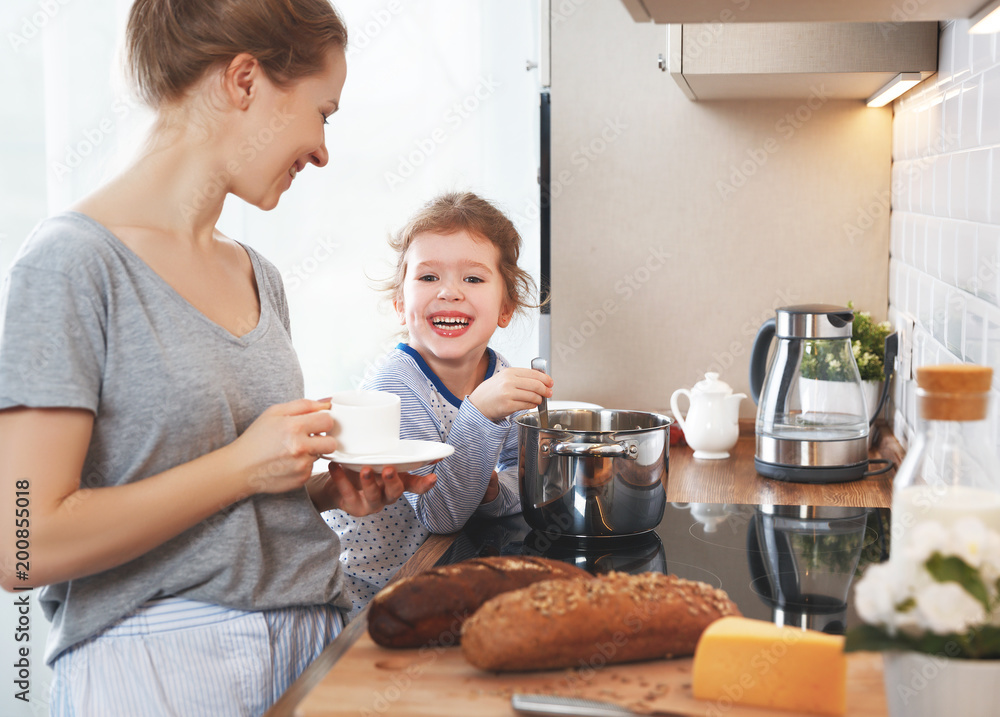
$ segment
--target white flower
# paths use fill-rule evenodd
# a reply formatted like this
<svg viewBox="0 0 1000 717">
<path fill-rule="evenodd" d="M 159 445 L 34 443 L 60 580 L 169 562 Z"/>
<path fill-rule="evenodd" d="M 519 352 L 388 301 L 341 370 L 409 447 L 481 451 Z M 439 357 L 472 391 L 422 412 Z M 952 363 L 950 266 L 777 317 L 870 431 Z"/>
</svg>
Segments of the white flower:
<svg viewBox="0 0 1000 717">
<path fill-rule="evenodd" d="M 896 602 L 893 592 L 894 586 L 899 585 L 893 579 L 893 570 L 890 564 L 884 563 L 870 566 L 856 585 L 854 603 L 855 608 L 860 618 L 865 622 L 871 624 L 895 625 L 895 614 Z"/>
<path fill-rule="evenodd" d="M 870 566 L 855 586 L 855 609 L 864 622 L 882 627 L 891 635 L 902 633 L 916 638 L 928 632 L 939 634 L 960 634 L 985 625 L 1000 625 L 1000 598 L 997 594 L 997 581 L 1000 576 L 1000 535 L 975 517 L 961 518 L 948 528 L 935 521 L 920 521 L 907 532 L 906 539 L 898 542 L 888 563 Z M 964 584 L 951 580 L 940 582 L 928 570 L 928 563 L 934 558 L 958 558 L 974 571 L 976 584 L 986 585 L 988 609 L 968 591 L 974 582 L 962 577 Z"/>
<path fill-rule="evenodd" d="M 948 552 L 960 558 L 971 567 L 978 568 L 982 565 L 985 554 L 991 549 L 996 550 L 996 545 L 989 545 L 989 536 L 996 538 L 995 534 L 988 530 L 984 523 L 976 517 L 966 517 L 958 520 L 952 527 Z"/>
<path fill-rule="evenodd" d="M 946 582 L 929 585 L 916 595 L 917 608 L 924 624 L 930 631 L 939 634 L 960 633 L 971 627 L 985 624 L 987 616 L 982 605 L 977 601 L 958 583 Z"/>
<path fill-rule="evenodd" d="M 952 542 L 948 531 L 939 523 L 935 521 L 919 521 L 911 530 L 907 540 L 899 551 L 904 562 L 916 565 L 922 565 L 935 553 L 946 554 L 949 550 Z"/>
</svg>

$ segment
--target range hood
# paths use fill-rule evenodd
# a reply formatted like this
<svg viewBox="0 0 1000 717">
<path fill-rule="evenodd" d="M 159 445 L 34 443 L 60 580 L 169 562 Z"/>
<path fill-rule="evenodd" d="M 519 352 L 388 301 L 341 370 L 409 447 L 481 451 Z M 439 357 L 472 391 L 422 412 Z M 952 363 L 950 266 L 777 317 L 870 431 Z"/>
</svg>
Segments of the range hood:
<svg viewBox="0 0 1000 717">
<path fill-rule="evenodd" d="M 791 22 L 773 23 L 732 23 L 671 24 L 667 26 L 666 53 L 660 68 L 668 71 L 688 98 L 694 100 L 778 98 L 807 98 L 820 94 L 825 99 L 849 99 L 866 100 L 903 72 L 924 80 L 936 72 L 938 53 L 938 22 L 878 23 Z"/>
<path fill-rule="evenodd" d="M 838 0 L 823 2 L 804 0 L 621 0 L 636 22 L 677 23 L 738 22 L 892 22 L 934 21 L 972 18 L 988 0 Z"/>
</svg>

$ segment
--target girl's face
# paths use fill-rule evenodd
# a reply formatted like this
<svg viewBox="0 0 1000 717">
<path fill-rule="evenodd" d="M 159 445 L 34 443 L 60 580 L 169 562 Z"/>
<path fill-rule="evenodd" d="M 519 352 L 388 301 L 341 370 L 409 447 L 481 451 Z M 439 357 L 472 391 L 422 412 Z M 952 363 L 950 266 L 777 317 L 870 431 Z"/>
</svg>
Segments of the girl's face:
<svg viewBox="0 0 1000 717">
<path fill-rule="evenodd" d="M 428 233 L 416 235 L 406 252 L 406 270 L 401 291 L 394 304 L 400 323 L 406 325 L 411 346 L 433 366 L 435 360 L 449 362 L 477 361 L 481 359 L 497 326 L 505 327 L 509 322 L 511 313 L 505 301 L 505 285 L 499 269 L 499 250 L 490 242 L 462 230 L 451 234 Z"/>
<path fill-rule="evenodd" d="M 338 108 L 347 70 L 343 49 L 333 47 L 328 54 L 325 68 L 321 72 L 299 79 L 285 89 L 277 87 L 265 76 L 258 77 L 258 94 L 252 108 L 253 116 L 241 129 L 237 150 L 239 171 L 234 173 L 233 193 L 261 209 L 268 210 L 276 206 L 280 197 L 291 185 L 297 174 L 309 164 L 323 167 L 329 158 L 325 142 L 325 123 Z"/>
</svg>

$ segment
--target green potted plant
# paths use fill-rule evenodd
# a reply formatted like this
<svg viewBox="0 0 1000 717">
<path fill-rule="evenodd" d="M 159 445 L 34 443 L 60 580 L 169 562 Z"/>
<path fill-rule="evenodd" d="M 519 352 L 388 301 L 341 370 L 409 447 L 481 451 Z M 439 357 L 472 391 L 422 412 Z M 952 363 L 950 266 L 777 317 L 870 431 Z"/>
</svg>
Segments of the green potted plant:
<svg viewBox="0 0 1000 717">
<path fill-rule="evenodd" d="M 869 312 L 855 311 L 852 326 L 851 350 L 863 384 L 870 412 L 874 412 L 880 395 L 884 372 L 885 339 L 894 331 L 889 321 L 875 322 Z M 849 357 L 828 349 L 819 342 L 806 340 L 804 344 L 803 355 L 801 361 L 801 374 L 803 378 L 830 381 L 851 381 Z M 847 303 L 848 308 L 854 309 L 853 301 Z"/>
</svg>

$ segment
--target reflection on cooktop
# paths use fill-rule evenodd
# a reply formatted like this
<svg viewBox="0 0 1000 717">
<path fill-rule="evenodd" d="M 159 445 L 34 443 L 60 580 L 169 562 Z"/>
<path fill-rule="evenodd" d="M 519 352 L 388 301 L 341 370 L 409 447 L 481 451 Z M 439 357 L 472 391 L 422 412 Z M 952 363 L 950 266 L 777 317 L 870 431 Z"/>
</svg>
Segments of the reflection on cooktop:
<svg viewBox="0 0 1000 717">
<path fill-rule="evenodd" d="M 449 563 L 477 556 L 498 555 L 536 555 L 570 562 L 595 574 L 617 571 L 633 573 L 652 571 L 662 572 L 724 588 L 745 616 L 840 634 L 859 621 L 851 605 L 853 581 L 866 566 L 888 558 L 889 511 L 885 509 L 829 507 L 675 503 L 667 506 L 664 518 L 654 531 L 628 536 L 593 538 L 549 535 L 529 528 L 520 514 L 497 520 L 472 520 L 460 534 L 440 562 Z"/>
</svg>

